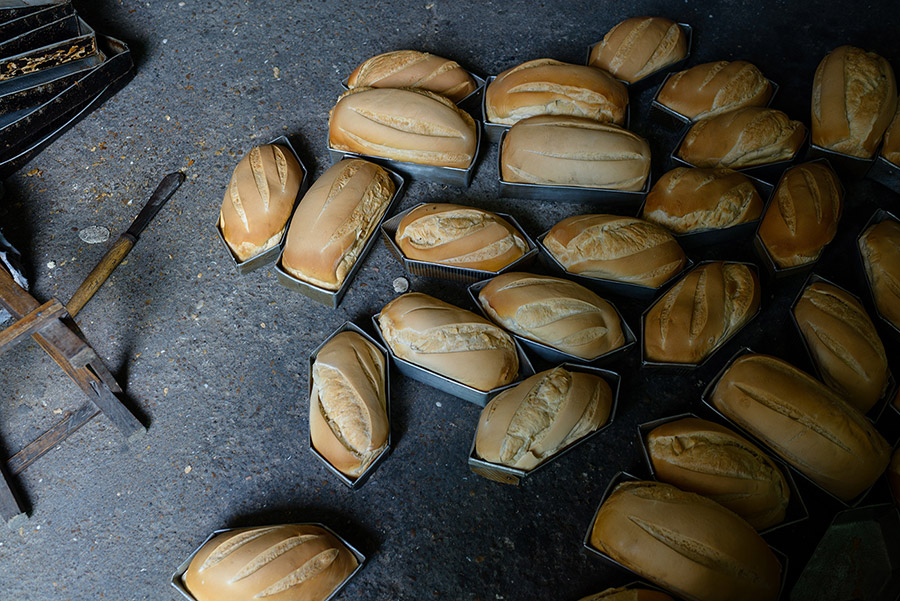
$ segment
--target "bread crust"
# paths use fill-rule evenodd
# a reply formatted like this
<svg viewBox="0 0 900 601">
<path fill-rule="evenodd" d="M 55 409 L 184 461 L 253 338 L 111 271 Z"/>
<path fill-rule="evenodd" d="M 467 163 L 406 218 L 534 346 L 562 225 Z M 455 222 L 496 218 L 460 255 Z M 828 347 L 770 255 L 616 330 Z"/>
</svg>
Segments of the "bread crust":
<svg viewBox="0 0 900 601">
<path fill-rule="evenodd" d="M 662 592 L 648 589 L 631 589 L 622 587 L 620 588 L 611 588 L 583 598 L 579 601 L 675 601 L 672 597 Z"/>
<path fill-rule="evenodd" d="M 457 103 L 476 90 L 476 83 L 472 76 L 456 62 L 433 54 L 412 50 L 397 50 L 373 56 L 362 63 L 349 75 L 347 82 L 348 88 L 352 89 L 360 87 L 387 88 L 421 88 L 444 96 Z"/>
<path fill-rule="evenodd" d="M 606 34 L 601 42 L 592 47 L 589 58 L 589 64 L 612 73 L 617 78 L 632 83 L 684 58 L 687 54 L 687 36 L 678 24 L 668 19 L 660 17 L 634 17 L 625 20 L 616 25 Z"/>
<path fill-rule="evenodd" d="M 869 227 L 861 236 L 858 242 L 874 300 L 879 313 L 900 330 L 900 223 L 890 218 Z"/>
<path fill-rule="evenodd" d="M 757 67 L 747 61 L 718 61 L 698 65 L 670 76 L 658 94 L 657 101 L 661 104 L 691 120 L 695 120 L 716 115 L 747 106 L 765 107 L 773 95 L 773 86 Z"/>
<path fill-rule="evenodd" d="M 884 135 L 883 142 L 880 155 L 888 161 L 896 166 L 900 166 L 900 102 L 898 102 L 898 109 L 893 118 Z"/>
</svg>

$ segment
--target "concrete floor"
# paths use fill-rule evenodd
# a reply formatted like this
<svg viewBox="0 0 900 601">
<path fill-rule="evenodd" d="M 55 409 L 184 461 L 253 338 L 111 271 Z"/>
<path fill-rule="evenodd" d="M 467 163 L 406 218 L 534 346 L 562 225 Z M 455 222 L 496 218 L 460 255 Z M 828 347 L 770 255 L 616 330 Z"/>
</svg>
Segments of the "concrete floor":
<svg viewBox="0 0 900 601">
<path fill-rule="evenodd" d="M 340 599 L 570 600 L 635 579 L 586 555 L 580 544 L 605 486 L 619 469 L 641 471 L 635 425 L 695 407 L 702 389 L 726 359 L 727 350 L 708 369 L 685 376 L 639 371 L 635 352 L 617 366 L 624 378 L 620 410 L 612 429 L 518 488 L 491 483 L 469 472 L 466 461 L 479 409 L 396 374 L 393 393 L 394 452 L 362 490 L 351 493 L 307 451 L 307 354 L 347 319 L 363 324 L 395 295 L 390 284 L 403 270 L 380 243 L 373 249 L 339 310 L 330 310 L 278 285 L 272 268 L 238 277 L 212 229 L 231 170 L 248 148 L 286 133 L 298 137 L 302 158 L 315 176 L 327 168 L 327 118 L 345 76 L 366 57 L 391 49 L 416 48 L 453 58 L 477 73 L 488 76 L 532 57 L 582 62 L 586 48 L 623 17 L 659 13 L 694 25 L 694 64 L 729 57 L 751 60 L 781 86 L 774 105 L 808 124 L 810 87 L 816 64 L 826 52 L 845 42 L 878 51 L 900 69 L 895 3 L 885 0 L 850 10 L 835 0 L 814 3 L 670 2 L 442 2 L 438 0 L 341 2 L 101 0 L 77 5 L 96 29 L 128 40 L 138 58 L 137 76 L 128 86 L 7 181 L 7 195 L 0 205 L 0 227 L 25 250 L 36 297 L 67 299 L 108 247 L 83 243 L 77 232 L 94 224 L 122 234 L 163 174 L 182 168 L 189 178 L 78 320 L 150 428 L 142 443 L 129 447 L 105 418 L 97 418 L 15 479 L 33 512 L 27 524 L 15 532 L 0 528 L 0 599 L 177 599 L 168 582 L 171 572 L 214 528 L 296 521 L 324 521 L 360 547 L 371 560 Z M 82 401 L 79 391 L 35 344 L 27 344 L 4 356 L 0 365 L 0 449 L 12 454 Z M 589 205 L 497 199 L 496 147 L 487 147 L 469 190 L 415 181 L 400 208 L 424 201 L 454 201 L 512 213 L 536 236 L 565 216 L 592 211 Z M 816 271 L 864 295 L 853 247 L 855 237 L 876 206 L 900 208 L 897 196 L 871 182 L 845 179 L 848 207 L 837 239 Z M 768 283 L 764 313 L 739 342 L 804 363 L 785 311 L 801 282 Z M 819 492 L 803 487 L 815 518 L 771 541 L 791 554 L 793 580 L 837 507 Z M 632 128 L 652 141 L 655 178 L 662 174 L 677 136 L 648 122 L 649 91 L 633 97 Z M 463 287 L 411 277 L 411 287 L 468 307 Z M 748 249 L 733 247 L 692 254 L 693 258 L 753 258 Z M 891 441 L 897 440 L 898 418 L 889 409 L 878 425 Z M 633 328 L 642 304 L 621 303 Z M 893 370 L 900 372 L 897 342 L 892 341 Z M 881 485 L 867 500 L 887 499 Z"/>
</svg>

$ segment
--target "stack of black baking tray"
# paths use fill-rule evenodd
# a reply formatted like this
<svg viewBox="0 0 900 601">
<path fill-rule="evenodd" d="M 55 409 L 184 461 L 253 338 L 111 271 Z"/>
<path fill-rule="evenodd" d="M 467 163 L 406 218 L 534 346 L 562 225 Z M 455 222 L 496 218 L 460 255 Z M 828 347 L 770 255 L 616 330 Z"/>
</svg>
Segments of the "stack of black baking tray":
<svg viewBox="0 0 900 601">
<path fill-rule="evenodd" d="M 68 0 L 0 0 L 0 178 L 4 178 L 20 168 L 50 143 L 124 85 L 133 74 L 133 61 L 128 47 L 121 41 L 98 34 L 80 18 Z"/>
</svg>

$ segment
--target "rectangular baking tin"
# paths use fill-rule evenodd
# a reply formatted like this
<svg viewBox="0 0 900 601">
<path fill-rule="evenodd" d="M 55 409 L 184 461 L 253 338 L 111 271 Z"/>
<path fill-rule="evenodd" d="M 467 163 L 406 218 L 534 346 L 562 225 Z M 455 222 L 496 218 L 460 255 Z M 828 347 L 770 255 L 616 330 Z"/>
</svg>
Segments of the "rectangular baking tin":
<svg viewBox="0 0 900 601">
<path fill-rule="evenodd" d="M 809 159 L 827 159 L 837 173 L 844 176 L 859 178 L 864 177 L 874 162 L 877 154 L 870 158 L 862 158 L 838 152 L 810 143 L 806 158 Z"/>
<path fill-rule="evenodd" d="M 646 368 L 670 370 L 677 373 L 686 374 L 707 365 L 713 357 L 752 322 L 758 317 L 762 310 L 762 302 L 747 322 L 722 341 L 699 363 L 682 363 L 647 360 L 645 349 L 645 324 L 647 316 L 656 304 L 662 301 L 662 296 L 641 314 L 640 323 L 640 349 L 641 367 Z M 697 263 L 694 268 L 695 269 L 705 265 L 719 262 L 744 265 L 753 271 L 757 276 L 757 285 L 759 285 L 759 276 L 757 266 L 751 263 L 736 261 L 726 261 L 708 260 Z M 687 272 L 681 277 L 686 277 L 691 272 Z"/>
<path fill-rule="evenodd" d="M 590 540 L 593 527 L 601 508 L 618 485 L 624 482 L 642 480 L 629 473 L 619 471 L 612 479 L 605 491 L 591 521 L 583 540 L 583 547 L 588 553 L 600 558 L 609 564 L 625 570 L 642 578 L 646 578 L 592 545 Z M 777 558 L 781 565 L 781 582 L 777 598 L 781 600 L 787 580 L 789 559 L 787 555 L 769 545 L 770 549 Z"/>
<path fill-rule="evenodd" d="M 592 374 L 601 378 L 609 384 L 612 391 L 612 402 L 608 420 L 603 426 L 570 444 L 530 470 L 526 470 L 493 463 L 480 459 L 476 455 L 477 430 L 473 439 L 468 459 L 468 464 L 472 472 L 490 480 L 506 484 L 519 485 L 524 480 L 571 451 L 606 430 L 614 420 L 618 403 L 621 381 L 621 376 L 615 372 L 595 367 L 569 363 L 564 363 L 559 366 L 571 371 Z"/>
<path fill-rule="evenodd" d="M 277 260 L 283 250 L 292 216 L 297 206 L 309 187 L 309 173 L 292 144 L 287 136 L 281 136 L 268 143 L 287 147 L 300 166 L 302 174 L 302 179 L 296 196 L 293 203 L 290 215 L 285 225 L 279 242 L 273 247 L 243 261 L 239 260 L 225 240 L 221 227 L 220 221 L 217 220 L 215 229 L 219 238 L 229 255 L 239 275 L 246 275 L 257 269 Z"/>
<path fill-rule="evenodd" d="M 682 270 L 674 274 L 657 288 L 632 283 L 581 275 L 568 272 L 546 247 L 543 242 L 550 229 L 536 239 L 542 260 L 551 270 L 588 288 L 640 300 L 651 300 L 661 293 L 671 283 L 678 279 L 693 268 L 694 262 L 688 257 L 685 266 Z"/>
<path fill-rule="evenodd" d="M 809 513 L 789 466 L 778 457 L 765 453 L 766 457 L 773 461 L 782 471 L 790 492 L 790 497 L 784 520 L 780 523 L 758 532 L 762 537 L 786 527 L 795 525 L 809 518 Z M 687 418 L 706 419 L 693 413 L 684 413 L 679 415 L 658 419 L 638 425 L 638 432 L 640 445 L 645 464 L 652 478 L 657 481 L 661 481 L 657 476 L 651 460 L 647 443 L 647 437 L 654 429 L 667 423 Z"/>
<path fill-rule="evenodd" d="M 405 191 L 406 185 L 405 179 L 399 174 L 383 166 L 395 184 L 395 192 L 378 223 L 363 248 L 338 290 L 330 290 L 320 287 L 297 278 L 286 271 L 282 265 L 283 249 L 275 265 L 275 269 L 278 281 L 285 287 L 298 292 L 317 302 L 330 307 L 336 309 L 349 289 L 353 279 L 361 267 L 377 238 L 377 230 L 391 211 Z M 347 158 L 357 158 L 348 154 Z"/>
<path fill-rule="evenodd" d="M 74 9 L 70 1 L 59 3 L 51 3 L 34 11 L 15 18 L 0 22 L 0 39 L 7 40 L 68 16 L 74 14 Z M 6 17 L 4 13 L 7 9 L 0 7 L 0 20 Z"/>
<path fill-rule="evenodd" d="M 469 94 L 455 103 L 458 107 L 462 108 L 464 104 L 470 104 L 475 98 L 485 87 L 485 79 L 462 67 L 473 79 L 475 82 L 476 88 Z M 349 76 L 343 79 L 340 85 L 344 91 L 349 91 L 350 89 L 348 84 Z"/>
<path fill-rule="evenodd" d="M 871 166 L 866 176 L 867 178 L 877 182 L 896 193 L 900 194 L 900 166 L 894 164 L 889 161 L 883 156 L 879 154 Z"/>
<path fill-rule="evenodd" d="M 198 601 L 195 597 L 189 592 L 182 579 L 195 555 L 212 539 L 220 534 L 243 528 L 226 528 L 214 531 L 193 551 L 185 561 L 181 563 L 171 577 L 171 586 L 179 591 L 183 597 L 189 601 Z M 334 591 L 322 601 L 331 601 L 360 570 L 364 566 L 366 558 L 362 553 L 326 525 L 314 522 L 298 524 L 299 525 L 317 526 L 327 531 L 344 545 L 357 559 L 358 565 Z"/>
<path fill-rule="evenodd" d="M 335 475 L 341 482 L 352 490 L 357 490 L 363 486 L 381 463 L 385 460 L 392 450 L 391 431 L 391 393 L 390 370 L 390 354 L 385 348 L 366 332 L 351 322 L 347 321 L 320 344 L 309 356 L 308 389 L 307 398 L 311 399 L 313 384 L 313 366 L 317 356 L 323 347 L 337 335 L 346 331 L 354 332 L 360 335 L 375 346 L 385 357 L 385 397 L 389 428 L 388 433 L 387 445 L 360 475 L 355 478 L 351 478 L 337 469 L 320 453 L 314 448 L 311 433 L 309 437 L 309 450 L 325 465 L 329 472 Z"/>
<path fill-rule="evenodd" d="M 796 318 L 795 309 L 805 291 L 810 285 L 819 282 L 833 286 L 841 290 L 855 299 L 864 307 L 861 299 L 844 288 L 817 274 L 813 273 L 807 279 L 801 287 L 790 306 L 790 320 L 794 327 L 805 351 L 814 370 L 814 374 L 819 381 L 824 384 L 824 379 L 820 368 L 804 335 Z M 888 403 L 893 399 L 896 391 L 896 381 L 888 365 L 888 372 L 887 387 L 882 396 L 865 415 L 873 424 L 878 421 Z"/>
<path fill-rule="evenodd" d="M 65 15 L 53 21 L 41 24 L 36 27 L 22 32 L 0 41 L 0 60 L 10 56 L 31 57 L 32 53 L 43 54 L 48 48 L 58 48 L 60 43 L 70 41 L 81 37 L 83 33 L 79 26 L 79 19 L 74 13 Z M 33 18 L 33 14 L 25 18 Z"/>
<path fill-rule="evenodd" d="M 42 27 L 38 30 L 21 35 L 0 45 L 0 74 L 16 73 L 8 77 L 3 77 L 4 81 L 30 73 L 74 61 L 78 58 L 71 55 L 72 49 L 79 48 L 84 51 L 84 56 L 89 56 L 98 52 L 98 46 L 95 32 L 81 19 L 74 14 Z M 60 39 L 48 43 L 45 37 L 51 37 L 55 32 Z M 36 44 L 47 44 L 37 47 L 31 47 Z"/>
<path fill-rule="evenodd" d="M 875 301 L 875 297 L 873 289 L 873 284 L 870 279 L 868 271 L 865 267 L 865 263 L 860 246 L 860 242 L 864 234 L 871 226 L 882 222 L 889 219 L 894 221 L 900 223 L 900 219 L 892 213 L 883 209 L 877 209 L 872 216 L 864 226 L 856 240 L 857 253 L 860 263 L 861 271 L 864 275 L 868 291 L 877 316 L 885 326 L 900 339 L 900 327 L 894 324 L 883 314 Z"/>
<path fill-rule="evenodd" d="M 45 9 L 51 7 L 71 4 L 71 0 L 2 0 L 0 3 L 0 23 L 5 23 L 9 21 L 23 17 Z"/>
<path fill-rule="evenodd" d="M 523 336 L 507 330 L 522 346 L 531 351 L 540 358 L 550 363 L 561 363 L 565 362 L 584 365 L 597 366 L 605 365 L 620 358 L 632 348 L 636 343 L 635 335 L 615 304 L 607 300 L 616 312 L 619 318 L 625 341 L 622 346 L 588 360 L 556 349 L 544 343 L 527 338 Z M 484 309 L 478 299 L 480 291 L 488 284 L 490 280 L 486 280 L 473 283 L 466 288 L 474 304 L 485 318 L 493 321 Z"/>
<path fill-rule="evenodd" d="M 379 156 L 361 154 L 338 150 L 331 147 L 329 142 L 328 149 L 332 164 L 336 163 L 344 158 L 360 158 L 368 160 L 401 174 L 405 177 L 414 180 L 430 181 L 460 187 L 468 187 L 473 177 L 475 167 L 479 160 L 481 152 L 482 133 L 479 121 L 475 120 L 476 136 L 476 149 L 471 163 L 466 169 L 413 163 Z"/>
<path fill-rule="evenodd" d="M 725 365 L 706 387 L 703 392 L 701 398 L 702 404 L 716 415 L 723 423 L 766 451 L 772 456 L 784 459 L 775 449 L 728 417 L 714 406 L 711 398 L 718 384 L 722 377 L 736 360 L 743 355 L 757 353 L 748 347 L 742 347 Z M 848 507 L 856 507 L 868 494 L 878 481 L 849 502 L 843 500 L 814 482 L 811 478 L 784 460 L 784 461 L 793 472 L 816 488 L 842 505 Z"/>
<path fill-rule="evenodd" d="M 663 104 L 658 99 L 659 95 L 666 85 L 671 77 L 677 73 L 669 72 L 656 90 L 653 97 L 650 108 L 650 118 L 668 129 L 679 130 L 694 122 L 695 120 L 674 110 Z M 772 89 L 772 93 L 769 100 L 765 106 L 770 107 L 780 87 L 777 83 L 767 78 Z"/>
<path fill-rule="evenodd" d="M 382 237 L 389 251 L 401 264 L 406 272 L 412 275 L 445 279 L 467 284 L 493 277 L 502 273 L 519 270 L 532 262 L 537 257 L 539 249 L 531 238 L 511 215 L 504 213 L 494 213 L 510 223 L 524 238 L 528 246 L 528 251 L 521 257 L 500 270 L 495 272 L 446 265 L 407 258 L 397 244 L 395 239 L 400 222 L 412 211 L 427 203 L 421 203 L 402 212 L 383 222 L 380 228 Z"/>
<path fill-rule="evenodd" d="M 378 323 L 380 313 L 372 316 L 372 320 L 379 339 L 388 350 L 393 363 L 401 374 L 451 395 L 482 407 L 486 405 L 489 400 L 504 390 L 513 387 L 526 378 L 534 375 L 535 371 L 520 345 L 513 339 L 519 362 L 519 369 L 515 382 L 487 391 L 483 391 L 470 386 L 396 356 L 384 338 Z"/>
</svg>

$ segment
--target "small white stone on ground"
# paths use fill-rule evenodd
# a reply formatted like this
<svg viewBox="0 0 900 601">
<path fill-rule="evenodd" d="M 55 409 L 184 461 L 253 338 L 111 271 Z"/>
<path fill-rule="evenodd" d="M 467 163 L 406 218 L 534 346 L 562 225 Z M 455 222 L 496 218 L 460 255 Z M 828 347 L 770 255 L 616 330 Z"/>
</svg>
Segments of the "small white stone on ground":
<svg viewBox="0 0 900 601">
<path fill-rule="evenodd" d="M 402 293 L 406 292 L 409 288 L 409 281 L 402 277 L 399 277 L 393 280 L 393 288 L 396 293 Z"/>
<path fill-rule="evenodd" d="M 110 232 L 106 227 L 98 226 L 89 226 L 79 231 L 79 236 L 81 240 L 89 244 L 96 244 L 106 242 L 110 236 Z"/>
</svg>

